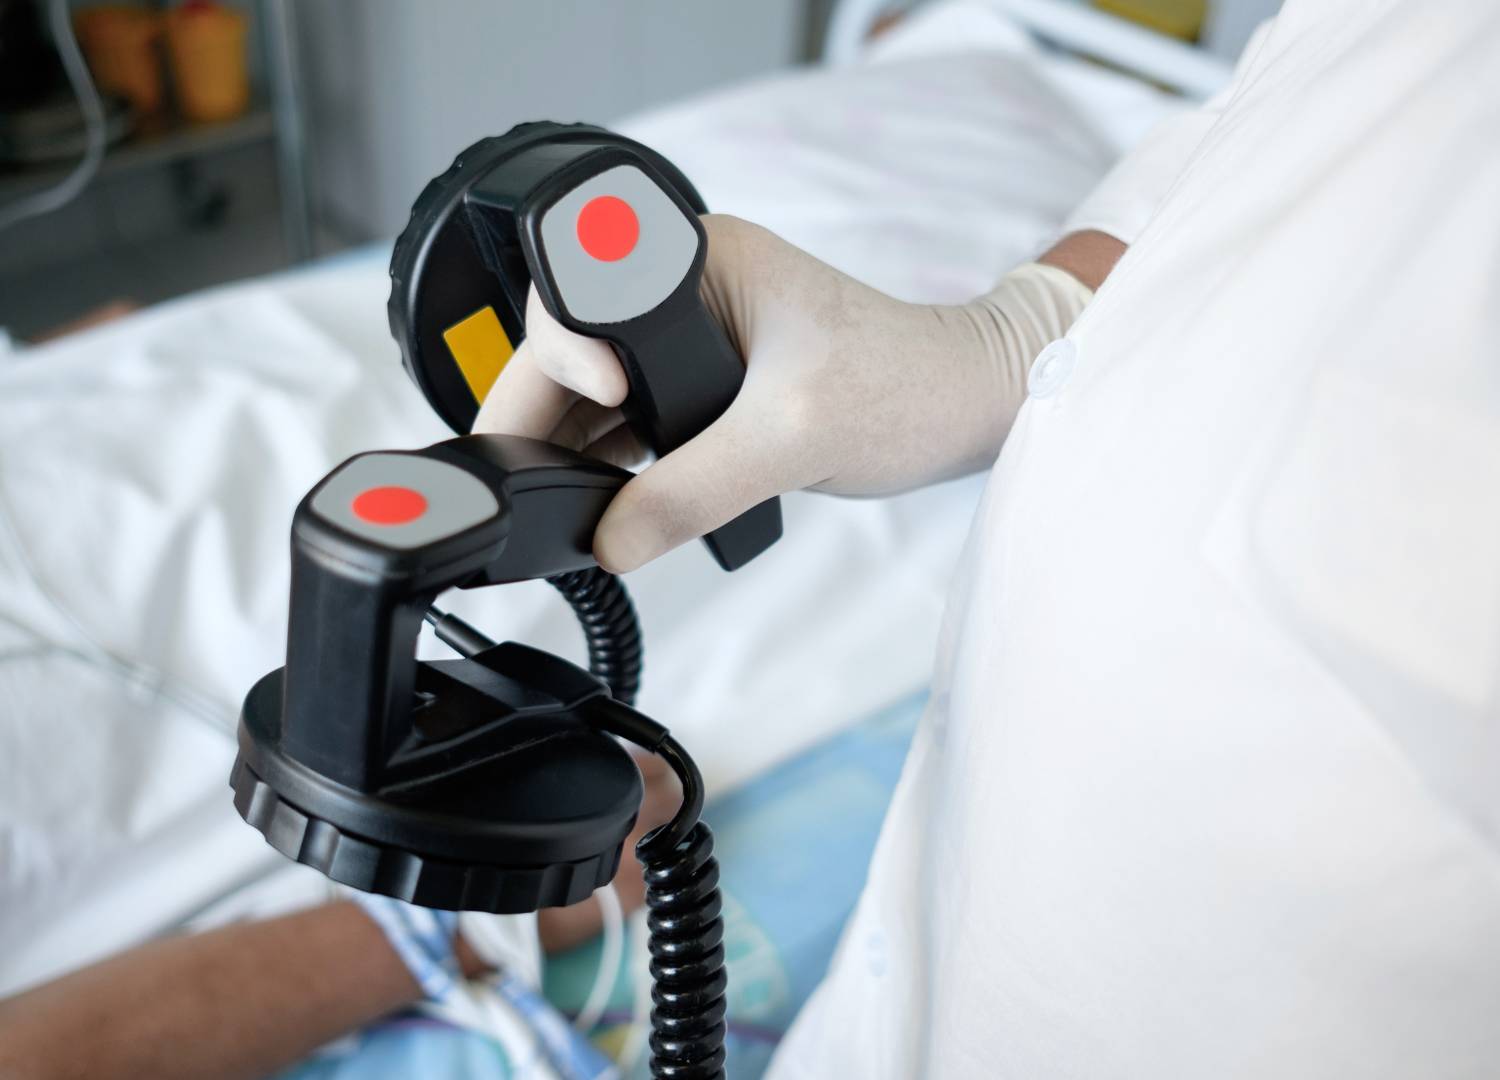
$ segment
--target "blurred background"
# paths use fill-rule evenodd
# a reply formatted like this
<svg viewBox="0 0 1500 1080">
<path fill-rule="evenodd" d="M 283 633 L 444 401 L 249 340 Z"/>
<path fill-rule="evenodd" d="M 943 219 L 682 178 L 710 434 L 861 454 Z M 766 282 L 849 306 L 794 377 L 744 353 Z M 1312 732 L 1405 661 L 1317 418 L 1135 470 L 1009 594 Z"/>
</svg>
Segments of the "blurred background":
<svg viewBox="0 0 1500 1080">
<path fill-rule="evenodd" d="M 179 3 L 71 4 L 70 14 L 92 81 L 100 88 L 106 146 L 64 207 L 27 214 L 74 170 L 88 148 L 82 115 L 57 47 L 48 0 L 0 0 L 0 326 L 15 340 L 33 340 L 204 286 L 275 270 L 394 235 L 422 184 L 472 141 L 527 119 L 611 121 L 650 106 L 820 57 L 836 0 L 633 0 L 629 4 L 589 0 L 185 0 Z M 1205 9 L 1204 0 L 1092 0 L 1093 4 L 1232 58 L 1274 0 L 1235 0 Z"/>
</svg>

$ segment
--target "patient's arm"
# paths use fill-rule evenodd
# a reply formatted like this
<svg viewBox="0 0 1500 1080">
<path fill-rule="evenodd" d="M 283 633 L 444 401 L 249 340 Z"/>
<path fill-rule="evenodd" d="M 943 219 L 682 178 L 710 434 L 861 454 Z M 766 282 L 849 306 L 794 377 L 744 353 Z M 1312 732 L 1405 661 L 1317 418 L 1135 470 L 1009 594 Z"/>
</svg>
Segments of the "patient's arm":
<svg viewBox="0 0 1500 1080">
<path fill-rule="evenodd" d="M 335 1037 L 369 1023 L 420 998 L 416 984 L 379 929 L 354 905 L 345 901 L 278 918 L 149 943 L 0 1003 L 0 1077 L 28 1080 L 149 1076 L 155 1079 L 257 1077 L 289 1065 Z"/>
<path fill-rule="evenodd" d="M 380 930 L 356 905 L 345 901 L 278 918 L 148 943 L 0 1003 L 0 1079 L 9 1080 L 124 1076 L 233 1078 L 260 1076 L 296 1062 L 326 1042 L 418 1001 L 421 991 Z M 670 818 L 680 802 L 680 789 L 670 769 L 658 757 L 637 757 L 645 782 L 645 799 L 635 828 L 628 839 L 616 885 L 626 912 L 640 907 L 645 889 L 632 849 L 643 833 Z M 549 951 L 571 947 L 599 932 L 599 907 L 593 900 L 540 913 L 539 925 L 543 946 Z M 472 977 L 485 970 L 482 962 L 459 939 L 455 950 L 463 973 Z"/>
</svg>

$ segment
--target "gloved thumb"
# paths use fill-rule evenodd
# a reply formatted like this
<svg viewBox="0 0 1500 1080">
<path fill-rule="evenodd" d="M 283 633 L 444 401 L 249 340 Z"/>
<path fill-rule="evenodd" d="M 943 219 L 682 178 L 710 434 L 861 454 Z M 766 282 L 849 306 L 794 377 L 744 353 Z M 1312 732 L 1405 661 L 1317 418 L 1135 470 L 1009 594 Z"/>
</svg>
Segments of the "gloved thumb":
<svg viewBox="0 0 1500 1080">
<path fill-rule="evenodd" d="M 602 567 L 617 574 L 633 570 L 683 543 L 706 534 L 764 500 L 792 489 L 780 465 L 787 457 L 788 442 L 765 430 L 763 411 L 746 405 L 743 394 L 717 421 L 693 439 L 651 465 L 624 486 L 607 509 L 594 535 L 594 555 Z"/>
</svg>

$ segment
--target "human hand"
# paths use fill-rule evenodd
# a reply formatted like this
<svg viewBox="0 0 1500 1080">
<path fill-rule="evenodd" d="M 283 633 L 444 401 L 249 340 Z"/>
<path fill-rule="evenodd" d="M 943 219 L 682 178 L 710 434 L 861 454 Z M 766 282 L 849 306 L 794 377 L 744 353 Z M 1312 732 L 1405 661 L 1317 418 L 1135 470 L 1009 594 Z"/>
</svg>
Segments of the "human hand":
<svg viewBox="0 0 1500 1080">
<path fill-rule="evenodd" d="M 703 300 L 747 364 L 745 383 L 729 409 L 704 432 L 646 469 L 620 491 L 601 520 L 595 536 L 595 557 L 608 571 L 625 572 L 694 537 L 711 531 L 767 498 L 804 487 L 839 494 L 872 495 L 900 491 L 982 468 L 993 460 L 1022 400 L 1028 367 L 1041 347 L 1063 332 L 1091 293 L 1059 269 L 1031 264 L 1010 275 L 988 296 L 957 308 L 904 303 L 869 288 L 752 223 L 713 214 L 703 219 L 709 243 L 702 288 Z M 527 310 L 527 336 L 484 402 L 473 430 L 543 438 L 620 464 L 639 460 L 643 453 L 618 410 L 629 390 L 624 371 L 609 343 L 573 334 L 552 319 L 533 291 Z"/>
</svg>

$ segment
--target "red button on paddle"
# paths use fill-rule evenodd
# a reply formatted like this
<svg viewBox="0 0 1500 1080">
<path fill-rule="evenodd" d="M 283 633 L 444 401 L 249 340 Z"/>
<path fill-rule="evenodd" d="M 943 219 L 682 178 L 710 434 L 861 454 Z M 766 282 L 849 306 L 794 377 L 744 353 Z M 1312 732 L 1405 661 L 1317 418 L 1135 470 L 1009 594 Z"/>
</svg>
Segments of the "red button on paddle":
<svg viewBox="0 0 1500 1080">
<path fill-rule="evenodd" d="M 585 252 L 595 259 L 608 262 L 616 261 L 630 254 L 639 239 L 639 224 L 637 216 L 629 204 L 618 197 L 605 195 L 593 198 L 583 206 L 578 215 L 576 226 L 578 239 Z"/>
<path fill-rule="evenodd" d="M 398 525 L 408 523 L 422 516 L 428 507 L 427 499 L 417 490 L 400 486 L 382 486 L 365 490 L 353 499 L 351 507 L 355 515 L 367 522 L 379 525 Z"/>
</svg>

